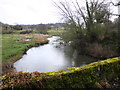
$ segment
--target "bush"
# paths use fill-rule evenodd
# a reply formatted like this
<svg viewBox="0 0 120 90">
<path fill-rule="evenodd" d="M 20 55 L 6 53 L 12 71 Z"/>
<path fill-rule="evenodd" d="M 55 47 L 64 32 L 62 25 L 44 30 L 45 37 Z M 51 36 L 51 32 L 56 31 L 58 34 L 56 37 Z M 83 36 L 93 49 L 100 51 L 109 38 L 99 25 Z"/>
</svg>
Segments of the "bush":
<svg viewBox="0 0 120 90">
<path fill-rule="evenodd" d="M 111 48 L 111 47 L 107 45 L 103 46 L 102 44 L 96 43 L 91 43 L 93 44 L 89 44 L 87 48 L 88 54 L 95 57 L 104 58 L 108 58 L 112 57 L 116 55 L 117 57 L 117 55 Z"/>
</svg>

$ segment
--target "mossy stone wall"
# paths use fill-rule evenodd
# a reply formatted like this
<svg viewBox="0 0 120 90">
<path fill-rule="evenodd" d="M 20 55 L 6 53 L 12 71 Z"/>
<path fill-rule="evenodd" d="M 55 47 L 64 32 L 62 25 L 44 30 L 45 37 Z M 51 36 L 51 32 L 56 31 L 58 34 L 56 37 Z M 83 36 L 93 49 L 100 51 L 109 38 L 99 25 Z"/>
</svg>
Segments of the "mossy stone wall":
<svg viewBox="0 0 120 90">
<path fill-rule="evenodd" d="M 41 74 L 37 72 L 33 73 L 27 73 L 21 72 L 20 74 L 16 73 L 11 73 L 7 74 L 2 77 L 3 84 L 3 88 L 10 88 L 8 87 L 17 88 L 24 88 L 22 87 L 29 88 L 102 88 L 105 86 L 101 84 L 100 85 L 100 81 L 111 81 L 116 79 L 120 79 L 120 60 L 117 56 L 116 58 L 113 58 L 96 62 L 80 67 L 72 67 L 65 70 L 62 70 L 53 72 L 41 73 Z M 11 79 L 17 77 L 20 75 L 23 75 L 23 77 L 16 79 L 20 81 L 24 76 L 24 80 L 23 84 L 22 81 L 18 83 L 16 80 L 16 83 L 13 83 L 14 79 Z M 27 76 L 31 77 L 30 78 L 29 80 Z M 12 81 L 12 85 L 11 83 Z"/>
</svg>

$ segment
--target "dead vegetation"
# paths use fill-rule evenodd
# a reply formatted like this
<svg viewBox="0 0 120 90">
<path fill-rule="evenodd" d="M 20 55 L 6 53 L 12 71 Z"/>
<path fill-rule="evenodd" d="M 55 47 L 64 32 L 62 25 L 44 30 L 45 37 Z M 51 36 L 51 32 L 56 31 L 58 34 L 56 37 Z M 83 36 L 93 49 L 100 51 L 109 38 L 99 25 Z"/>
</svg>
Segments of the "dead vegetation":
<svg viewBox="0 0 120 90">
<path fill-rule="evenodd" d="M 110 48 L 112 47 L 105 45 L 107 46 L 100 45 L 102 44 L 94 43 L 93 44 L 89 44 L 87 48 L 87 50 L 88 50 L 90 55 L 96 57 L 102 57 L 100 58 L 104 57 L 107 58 L 112 57 L 117 54 Z"/>
</svg>

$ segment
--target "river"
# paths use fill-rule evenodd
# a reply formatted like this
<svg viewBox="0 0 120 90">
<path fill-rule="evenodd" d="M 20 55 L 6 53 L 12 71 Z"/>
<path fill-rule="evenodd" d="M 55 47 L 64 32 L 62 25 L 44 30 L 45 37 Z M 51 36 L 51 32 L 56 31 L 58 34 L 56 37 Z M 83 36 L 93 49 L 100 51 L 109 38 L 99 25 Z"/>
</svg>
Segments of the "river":
<svg viewBox="0 0 120 90">
<path fill-rule="evenodd" d="M 48 38 L 49 42 L 50 43 L 43 45 L 38 46 L 40 47 L 34 47 L 28 50 L 24 56 L 23 54 L 23 57 L 21 59 L 14 63 L 14 66 L 17 72 L 21 72 L 19 71 L 26 72 L 44 72 L 55 71 L 68 68 L 69 67 L 77 67 L 85 65 L 95 61 L 97 60 L 91 57 L 79 55 L 78 57 L 76 50 L 74 50 L 68 45 L 70 44 L 62 44 L 65 42 L 58 36 L 54 36 L 50 38 Z"/>
</svg>

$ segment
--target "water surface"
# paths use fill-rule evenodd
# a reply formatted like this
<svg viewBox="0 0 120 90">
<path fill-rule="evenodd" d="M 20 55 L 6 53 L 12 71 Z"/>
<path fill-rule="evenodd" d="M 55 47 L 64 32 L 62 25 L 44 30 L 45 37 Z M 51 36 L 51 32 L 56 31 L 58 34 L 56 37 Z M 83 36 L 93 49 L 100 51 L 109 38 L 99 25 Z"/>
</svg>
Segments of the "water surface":
<svg viewBox="0 0 120 90">
<path fill-rule="evenodd" d="M 80 55 L 78 56 L 76 51 L 74 50 L 70 47 L 69 48 L 69 44 L 65 45 L 62 43 L 64 43 L 59 36 L 53 36 L 52 38 L 48 38 L 49 42 L 49 43 L 38 47 L 34 47 L 28 50 L 26 53 L 21 59 L 14 63 L 14 66 L 19 73 L 19 71 L 28 72 L 44 72 L 55 71 L 68 68 L 69 67 L 76 67 L 84 65 L 95 61 L 96 60 L 90 57 Z"/>
</svg>

